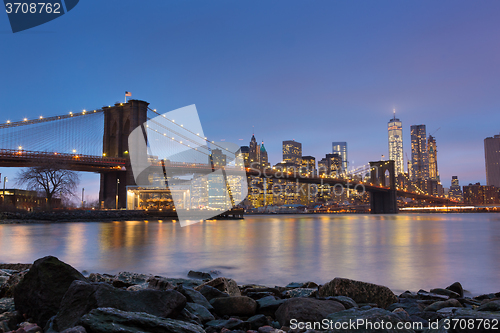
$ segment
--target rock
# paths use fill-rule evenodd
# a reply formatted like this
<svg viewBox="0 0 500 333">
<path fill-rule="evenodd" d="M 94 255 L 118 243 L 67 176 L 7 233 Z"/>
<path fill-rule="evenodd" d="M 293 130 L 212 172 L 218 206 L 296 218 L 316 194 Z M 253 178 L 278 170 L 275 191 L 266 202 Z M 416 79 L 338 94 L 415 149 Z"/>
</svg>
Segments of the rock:
<svg viewBox="0 0 500 333">
<path fill-rule="evenodd" d="M 362 311 L 356 308 L 351 308 L 351 309 L 330 314 L 325 319 L 332 321 L 332 326 L 335 323 L 345 323 L 349 324 L 350 321 L 355 322 L 359 320 L 363 320 L 365 324 L 364 326 L 356 326 L 360 329 L 354 331 L 358 333 L 367 333 L 371 332 L 384 333 L 414 333 L 414 331 L 410 329 L 400 329 L 396 330 L 394 329 L 398 324 L 403 322 L 397 315 L 386 310 L 378 308 L 374 308 L 364 311 Z M 380 325 L 383 321 L 386 327 L 389 322 L 392 324 L 392 329 L 376 329 L 376 325 Z M 372 327 L 367 327 L 367 323 L 371 323 Z M 348 330 L 342 330 L 342 332 L 351 332 Z"/>
<path fill-rule="evenodd" d="M 241 296 L 241 293 L 235 281 L 231 279 L 228 279 L 223 277 L 219 277 L 217 278 L 204 283 L 201 285 L 194 288 L 195 290 L 200 291 L 200 289 L 204 286 L 211 286 L 217 289 L 230 295 L 231 296 Z"/>
<path fill-rule="evenodd" d="M 460 309 L 457 307 L 446 307 L 438 310 L 436 312 L 443 315 L 447 317 L 449 317 L 455 313 L 457 309 Z"/>
<path fill-rule="evenodd" d="M 25 264 L 17 263 L 15 264 L 0 264 L 0 269 L 5 270 L 9 270 L 19 272 L 23 271 L 28 270 L 32 267 L 32 264 Z"/>
<path fill-rule="evenodd" d="M 13 298 L 3 298 L 1 299 L 0 300 L 0 314 L 4 313 L 5 312 L 11 312 L 15 311 L 14 300 Z"/>
<path fill-rule="evenodd" d="M 198 291 L 209 301 L 215 298 L 227 297 L 231 297 L 226 293 L 219 290 L 211 286 L 205 285 L 200 288 L 196 289 L 196 288 L 194 289 Z"/>
<path fill-rule="evenodd" d="M 212 327 L 219 331 L 224 328 L 231 330 L 238 329 L 240 329 L 248 326 L 249 324 L 239 319 L 233 318 L 231 318 L 227 320 L 216 320 L 210 321 L 205 324 L 205 326 Z"/>
<path fill-rule="evenodd" d="M 68 290 L 61 303 L 61 307 L 54 321 L 54 328 L 60 331 L 74 326 L 82 316 L 97 308 L 113 308 L 124 311 L 135 312 L 142 312 L 161 317 L 167 317 L 174 316 L 180 313 L 186 304 L 186 299 L 183 295 L 176 291 L 171 290 L 167 291 L 149 290 L 129 291 L 115 288 L 105 283 L 91 283 L 79 281 L 74 281 Z"/>
<path fill-rule="evenodd" d="M 259 314 L 263 314 L 267 316 L 275 317 L 275 313 L 278 308 L 287 300 L 283 299 L 279 299 L 276 297 L 272 296 L 268 296 L 257 300 L 258 307 L 257 311 Z"/>
<path fill-rule="evenodd" d="M 203 323 L 213 320 L 215 320 L 215 318 L 210 312 L 208 309 L 201 305 L 196 303 L 187 303 L 185 309 L 189 311 L 191 313 L 197 316 L 201 321 Z"/>
<path fill-rule="evenodd" d="M 15 332 L 20 333 L 43 333 L 43 331 L 37 324 L 26 322 L 24 322 L 20 324 L 19 325 L 20 328 Z"/>
<path fill-rule="evenodd" d="M 144 332 L 167 333 L 206 333 L 201 326 L 172 319 L 162 318 L 157 317 L 150 314 L 139 312 L 128 312 L 110 308 L 99 308 L 93 310 L 81 318 L 80 323 L 89 333 L 135 333 Z"/>
<path fill-rule="evenodd" d="M 308 297 L 316 295 L 317 289 L 309 288 L 296 288 L 284 292 L 283 295 L 283 296 L 287 298 L 300 297 Z"/>
<path fill-rule="evenodd" d="M 155 277 L 150 277 L 147 282 L 151 283 L 150 284 L 150 288 L 159 289 L 174 289 L 167 286 L 170 284 L 174 286 L 174 287 L 177 286 L 182 285 L 182 286 L 190 288 L 194 288 L 201 285 L 203 281 L 191 279 L 175 278 L 168 278 L 160 276 L 153 276 Z M 160 287 L 155 288 L 154 285 L 158 285 Z M 161 287 L 162 285 L 168 287 Z"/>
<path fill-rule="evenodd" d="M 475 300 L 482 301 L 486 299 L 492 299 L 498 297 L 493 293 L 489 293 L 491 294 L 485 294 L 474 297 Z"/>
<path fill-rule="evenodd" d="M 221 316 L 227 315 L 232 316 L 247 316 L 249 317 L 255 315 L 257 307 L 257 302 L 249 297 L 243 296 L 236 296 L 232 297 L 225 297 L 212 299 L 210 302 L 214 309 L 215 313 Z"/>
<path fill-rule="evenodd" d="M 387 307 L 386 310 L 390 311 L 394 311 L 395 309 L 400 308 L 404 309 L 410 316 L 415 315 L 420 316 L 425 306 L 422 304 L 413 299 L 401 299 L 399 303 L 394 303 Z"/>
<path fill-rule="evenodd" d="M 358 307 L 357 303 L 352 299 L 346 296 L 330 296 L 325 298 L 328 300 L 333 300 L 338 302 L 342 304 L 347 309 L 355 307 Z"/>
<path fill-rule="evenodd" d="M 447 300 L 450 298 L 449 296 L 432 293 L 427 292 L 422 290 L 420 290 L 417 294 L 418 298 L 422 300 L 427 300 L 442 301 Z"/>
<path fill-rule="evenodd" d="M 84 327 L 82 326 L 74 326 L 76 327 L 69 328 L 61 332 L 62 333 L 87 333 Z"/>
<path fill-rule="evenodd" d="M 494 301 L 488 302 L 483 304 L 477 308 L 477 311 L 500 311 L 500 300 L 496 300 Z"/>
<path fill-rule="evenodd" d="M 167 279 L 162 277 L 153 277 L 149 279 L 148 280 L 148 288 L 158 290 L 172 290 L 176 287 Z"/>
<path fill-rule="evenodd" d="M 277 319 L 282 326 L 290 326 L 290 319 L 295 319 L 300 322 L 320 322 L 329 314 L 345 310 L 345 307 L 339 302 L 327 300 L 320 300 L 312 298 L 293 298 L 285 301 L 278 309 L 275 314 Z"/>
<path fill-rule="evenodd" d="M 453 291 L 447 289 L 439 288 L 434 288 L 436 289 L 431 289 L 430 292 L 431 293 L 448 296 L 450 298 L 460 298 L 460 295 L 457 293 Z"/>
<path fill-rule="evenodd" d="M 1 314 L 0 315 L 0 332 L 5 331 L 3 332 L 8 332 L 15 329 L 16 328 L 18 323 L 20 323 L 23 319 L 21 315 L 16 311 L 12 311 L 14 312 L 5 312 Z"/>
<path fill-rule="evenodd" d="M 428 306 L 423 310 L 426 311 L 433 311 L 435 312 L 440 309 L 448 307 L 462 307 L 461 303 L 458 300 L 454 299 L 448 299 L 450 300 L 442 301 L 434 302 L 434 303 Z"/>
<path fill-rule="evenodd" d="M 293 283 L 289 283 L 286 287 L 287 288 L 300 288 L 305 284 L 301 282 L 291 282 Z"/>
<path fill-rule="evenodd" d="M 247 321 L 250 325 L 250 329 L 254 330 L 258 330 L 260 328 L 258 327 L 267 326 L 270 324 L 269 321 L 265 315 L 261 314 L 257 314 L 249 318 Z"/>
<path fill-rule="evenodd" d="M 207 279 L 211 280 L 213 279 L 211 275 L 208 273 L 204 272 L 194 271 L 190 270 L 187 276 L 190 278 L 203 280 Z"/>
<path fill-rule="evenodd" d="M 129 287 L 126 288 L 127 291 L 136 291 L 148 289 L 148 284 L 144 283 L 143 284 L 133 285 Z"/>
<path fill-rule="evenodd" d="M 88 278 L 89 281 L 92 282 L 103 282 L 111 284 L 115 276 L 107 274 L 91 273 Z"/>
<path fill-rule="evenodd" d="M 464 297 L 464 291 L 462 285 L 458 282 L 456 282 L 451 285 L 445 288 L 448 290 L 452 291 L 456 293 L 462 298 Z"/>
<path fill-rule="evenodd" d="M 205 297 L 199 292 L 191 288 L 186 288 L 181 285 L 176 290 L 185 296 L 187 300 L 187 302 L 190 302 L 199 304 L 203 306 L 209 310 L 213 310 L 214 308 L 213 307 Z"/>
<path fill-rule="evenodd" d="M 411 320 L 410 317 L 410 315 L 402 308 L 396 308 L 396 309 L 392 311 L 392 313 L 398 316 L 401 320 L 406 322 Z"/>
<path fill-rule="evenodd" d="M 268 292 L 270 291 L 266 292 L 248 292 L 243 295 L 246 296 L 247 296 L 255 300 L 257 300 L 266 297 L 270 296 L 274 296 L 276 295 L 272 292 Z"/>
<path fill-rule="evenodd" d="M 86 281 L 85 277 L 74 268 L 59 260 L 56 257 L 48 256 L 35 261 L 31 269 L 25 274 L 23 278 L 15 288 L 14 297 L 16 310 L 28 317 L 33 318 L 34 322 L 43 327 L 48 320 L 58 312 L 62 298 L 74 280 L 82 281 Z"/>
<path fill-rule="evenodd" d="M 201 319 L 197 316 L 193 314 L 185 308 L 181 310 L 180 313 L 173 317 L 171 318 L 174 319 L 182 321 L 187 322 L 198 325 L 202 325 L 202 323 Z"/>
<path fill-rule="evenodd" d="M 140 284 L 145 283 L 149 280 L 148 279 L 152 277 L 152 275 L 148 275 L 144 274 L 129 272 L 120 272 L 112 281 L 113 286 L 119 288 L 125 287 L 126 288 L 131 286 Z"/>
<path fill-rule="evenodd" d="M 318 294 L 320 297 L 333 296 L 348 296 L 358 303 L 375 303 L 384 308 L 393 303 L 397 302 L 398 299 L 394 293 L 387 287 L 374 284 L 342 278 L 336 278 L 319 288 Z"/>
</svg>

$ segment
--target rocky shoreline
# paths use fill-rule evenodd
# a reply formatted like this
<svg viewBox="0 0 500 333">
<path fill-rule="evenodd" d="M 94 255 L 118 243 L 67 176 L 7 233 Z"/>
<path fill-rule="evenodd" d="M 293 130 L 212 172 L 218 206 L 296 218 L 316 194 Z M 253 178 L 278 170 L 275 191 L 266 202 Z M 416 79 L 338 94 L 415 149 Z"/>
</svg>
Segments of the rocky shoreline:
<svg viewBox="0 0 500 333">
<path fill-rule="evenodd" d="M 137 333 L 141 332 L 164 333 L 252 333 L 347 332 L 488 332 L 496 326 L 500 331 L 500 292 L 472 297 L 465 296 L 461 284 L 457 282 L 447 287 L 415 292 L 407 291 L 397 296 L 388 287 L 336 277 L 322 286 L 312 282 L 291 283 L 285 286 L 238 285 L 236 281 L 223 277 L 212 278 L 214 273 L 190 272 L 185 279 L 163 277 L 137 273 L 123 272 L 113 275 L 95 273 L 85 276 L 72 267 L 51 256 L 39 259 L 32 264 L 0 264 L 0 333 L 8 332 L 27 333 L 43 332 L 48 333 L 62 332 L 67 333 Z M 464 327 L 447 327 L 451 320 L 470 323 Z M 342 323 L 360 323 L 356 328 Z M 476 326 L 471 330 L 471 319 Z M 485 321 L 491 324 L 487 328 Z"/>
</svg>

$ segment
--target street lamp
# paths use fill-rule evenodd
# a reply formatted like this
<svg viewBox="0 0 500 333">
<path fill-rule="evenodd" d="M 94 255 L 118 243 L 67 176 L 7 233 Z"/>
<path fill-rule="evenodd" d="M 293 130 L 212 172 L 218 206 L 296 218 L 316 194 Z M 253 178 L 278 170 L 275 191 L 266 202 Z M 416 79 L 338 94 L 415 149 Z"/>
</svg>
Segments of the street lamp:
<svg viewBox="0 0 500 333">
<path fill-rule="evenodd" d="M 119 179 L 117 179 L 116 192 L 116 196 L 115 209 L 118 209 L 118 199 L 119 183 L 120 183 Z"/>
</svg>

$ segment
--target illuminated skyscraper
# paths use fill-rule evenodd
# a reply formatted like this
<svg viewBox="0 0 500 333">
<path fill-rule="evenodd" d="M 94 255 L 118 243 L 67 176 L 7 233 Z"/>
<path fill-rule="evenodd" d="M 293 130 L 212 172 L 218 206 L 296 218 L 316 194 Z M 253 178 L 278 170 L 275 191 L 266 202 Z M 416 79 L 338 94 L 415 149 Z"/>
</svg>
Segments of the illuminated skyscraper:
<svg viewBox="0 0 500 333">
<path fill-rule="evenodd" d="M 421 180 L 425 180 L 429 178 L 429 165 L 427 148 L 426 129 L 426 125 L 411 125 L 411 150 L 412 168 L 411 177 L 413 181 Z"/>
<path fill-rule="evenodd" d="M 315 157 L 311 156 L 302 156 L 302 160 L 300 172 L 304 175 L 309 176 L 316 176 L 316 162 Z"/>
<path fill-rule="evenodd" d="M 346 173 L 348 165 L 347 152 L 347 143 L 345 142 L 332 142 L 332 153 L 335 154 L 339 154 L 342 160 L 342 171 Z"/>
<path fill-rule="evenodd" d="M 403 143 L 402 128 L 402 123 L 399 119 L 395 117 L 395 109 L 394 112 L 394 117 L 388 123 L 388 138 L 389 156 L 389 160 L 395 160 L 395 170 L 397 175 L 404 173 Z"/>
<path fill-rule="evenodd" d="M 260 164 L 261 168 L 267 168 L 269 167 L 268 158 L 268 154 L 264 146 L 264 142 L 262 140 L 262 143 L 260 147 Z"/>
<path fill-rule="evenodd" d="M 437 149 L 436 142 L 435 138 L 431 135 L 429 135 L 428 142 L 428 150 L 429 172 L 429 177 L 431 180 L 435 180 L 439 182 L 439 175 L 437 163 Z"/>
<path fill-rule="evenodd" d="M 458 177 L 456 176 L 452 176 L 451 186 L 450 186 L 448 194 L 449 198 L 454 200 L 461 201 L 462 199 L 462 191 L 460 187 Z"/>
<path fill-rule="evenodd" d="M 297 166 L 301 164 L 302 152 L 302 144 L 293 140 L 289 140 L 287 141 L 283 141 L 283 161 L 287 163 L 291 163 Z"/>
<path fill-rule="evenodd" d="M 484 140 L 485 161 L 487 185 L 492 186 L 500 187 L 500 135 L 495 135 L 493 138 L 489 137 Z"/>
<path fill-rule="evenodd" d="M 258 145 L 254 135 L 253 134 L 249 145 L 249 165 L 252 166 L 252 163 L 260 163 L 260 149 L 259 145 Z"/>
</svg>

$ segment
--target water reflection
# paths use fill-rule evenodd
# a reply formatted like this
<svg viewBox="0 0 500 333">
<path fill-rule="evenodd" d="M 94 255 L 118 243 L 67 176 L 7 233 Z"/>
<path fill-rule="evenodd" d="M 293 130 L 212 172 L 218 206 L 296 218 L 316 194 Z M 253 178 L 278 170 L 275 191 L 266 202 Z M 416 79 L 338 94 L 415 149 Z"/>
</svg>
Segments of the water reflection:
<svg viewBox="0 0 500 333">
<path fill-rule="evenodd" d="M 473 293 L 499 292 L 500 261 L 497 256 L 500 251 L 500 218 L 493 214 L 437 214 L 407 215 L 401 214 L 381 216 L 361 215 L 318 215 L 250 216 L 240 221 L 207 221 L 182 228 L 179 224 L 165 221 L 137 221 L 102 223 L 82 223 L 19 225 L 0 225 L 0 262 L 30 262 L 44 255 L 54 255 L 82 270 L 112 273 L 125 270 L 179 277 L 185 277 L 188 270 L 220 270 L 226 276 L 233 277 L 240 283 L 252 282 L 270 285 L 282 285 L 294 281 L 312 281 L 323 283 L 337 276 L 384 284 L 396 291 L 426 289 L 446 286 L 457 280 Z"/>
</svg>

